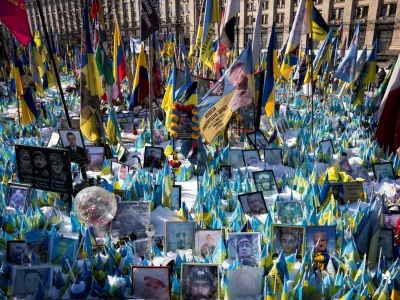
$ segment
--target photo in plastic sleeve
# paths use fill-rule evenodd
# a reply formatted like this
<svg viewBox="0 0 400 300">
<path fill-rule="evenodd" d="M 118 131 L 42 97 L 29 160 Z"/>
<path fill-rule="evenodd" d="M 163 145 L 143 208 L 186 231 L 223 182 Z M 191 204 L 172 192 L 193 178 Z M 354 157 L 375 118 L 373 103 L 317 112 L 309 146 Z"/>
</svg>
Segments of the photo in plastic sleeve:
<svg viewBox="0 0 400 300">
<path fill-rule="evenodd" d="M 117 177 L 119 182 L 122 187 L 124 181 L 126 177 L 129 172 L 129 166 L 118 162 L 111 162 L 111 169 L 113 174 L 116 179 Z"/>
<path fill-rule="evenodd" d="M 228 258 L 233 259 L 237 257 L 242 264 L 243 265 L 254 267 L 257 267 L 260 259 L 261 249 L 261 234 L 256 232 L 247 232 L 245 233 L 229 233 L 227 242 L 228 246 Z"/>
<path fill-rule="evenodd" d="M 195 222 L 190 222 L 170 221 L 166 221 L 165 232 L 165 236 L 166 242 L 165 244 L 167 252 L 173 252 L 177 250 L 193 249 L 194 245 L 194 230 L 198 224 Z"/>
<path fill-rule="evenodd" d="M 92 146 L 87 146 L 86 149 L 88 153 L 88 165 L 87 170 L 90 171 L 98 172 L 102 170 L 103 165 L 104 161 L 104 147 Z"/>
<path fill-rule="evenodd" d="M 253 166 L 261 162 L 260 156 L 258 150 L 243 150 L 242 152 L 243 158 L 243 162 L 245 166 Z"/>
<path fill-rule="evenodd" d="M 215 250 L 217 245 L 220 241 L 221 236 L 225 237 L 224 230 L 201 229 L 196 229 L 194 234 L 195 240 L 195 244 L 194 251 L 195 255 L 204 259 L 206 258 L 207 254 L 211 257 Z"/>
<path fill-rule="evenodd" d="M 163 142 L 164 142 L 164 129 L 155 129 L 153 132 L 153 134 L 154 144 L 159 145 Z"/>
<path fill-rule="evenodd" d="M 184 300 L 201 299 L 219 299 L 219 284 L 220 280 L 219 275 L 219 266 L 216 264 L 181 264 L 181 295 L 180 299 Z"/>
<path fill-rule="evenodd" d="M 315 254 L 319 253 L 319 255 L 323 254 L 327 260 L 325 261 L 326 265 L 329 259 L 331 253 L 335 253 L 336 249 L 336 230 L 335 226 L 306 226 L 306 249 L 308 253 L 312 253 L 313 250 Z"/>
<path fill-rule="evenodd" d="M 30 184 L 26 184 L 12 183 L 9 182 L 7 185 L 6 194 L 6 203 L 8 207 L 13 207 L 11 208 L 17 209 L 22 213 L 24 213 L 27 208 L 30 197 L 31 186 Z"/>
<path fill-rule="evenodd" d="M 63 148 L 70 152 L 70 156 L 71 162 L 83 163 L 87 162 L 87 156 L 85 146 L 82 135 L 80 130 L 59 129 L 59 132 Z"/>
<path fill-rule="evenodd" d="M 257 130 L 256 132 L 249 133 L 248 132 L 247 137 L 252 146 L 256 149 L 266 149 L 271 146 L 270 145 L 264 135 L 261 131 Z"/>
<path fill-rule="evenodd" d="M 30 255 L 31 255 L 31 262 L 33 258 L 34 254 L 40 263 L 44 264 L 48 262 L 48 257 L 49 245 L 50 241 L 49 234 L 45 231 L 47 230 L 32 230 L 32 231 L 24 233 L 24 237 L 25 241 L 28 246 Z"/>
<path fill-rule="evenodd" d="M 11 264 L 20 265 L 25 265 L 30 263 L 30 257 L 28 245 L 23 241 L 7 241 L 7 252 L 6 261 Z"/>
<path fill-rule="evenodd" d="M 138 239 L 134 241 L 134 248 L 135 254 L 143 260 L 144 260 L 145 257 L 147 261 L 151 260 L 151 256 L 152 246 L 151 240 L 148 238 L 144 238 L 142 239 Z"/>
<path fill-rule="evenodd" d="M 326 139 L 328 140 L 323 140 L 319 142 L 322 148 L 322 154 L 325 155 L 328 151 L 329 148 L 332 155 L 335 153 L 332 141 L 331 139 Z"/>
<path fill-rule="evenodd" d="M 72 178 L 71 169 L 70 154 L 68 150 L 64 149 L 49 148 L 23 145 L 15 145 L 17 169 L 20 183 L 25 183 L 32 184 L 32 187 L 37 189 L 67 194 L 72 193 Z"/>
<path fill-rule="evenodd" d="M 158 248 L 161 252 L 164 250 L 164 236 L 157 235 L 159 236 L 154 236 L 153 241 L 153 242 Z"/>
<path fill-rule="evenodd" d="M 392 163 L 390 162 L 386 162 L 382 163 L 374 164 L 372 166 L 375 179 L 377 182 L 381 182 L 384 178 L 385 179 L 395 180 L 395 175 Z"/>
<path fill-rule="evenodd" d="M 14 299 L 36 299 L 36 293 L 38 288 L 41 283 L 47 293 L 52 286 L 53 278 L 53 265 L 38 265 L 36 266 L 22 266 L 14 267 L 12 273 L 11 298 Z"/>
<path fill-rule="evenodd" d="M 276 148 L 272 148 L 274 149 L 265 149 L 264 152 L 264 162 L 268 164 L 269 165 L 282 165 L 283 163 L 282 149 Z"/>
<path fill-rule="evenodd" d="M 51 237 L 50 241 L 49 252 L 49 263 L 56 265 L 61 265 L 67 269 L 68 269 L 68 265 L 66 264 L 65 259 L 67 259 L 71 263 L 74 261 L 77 249 L 78 241 L 77 239 L 74 239 L 62 237 L 58 237 L 54 236 L 56 237 Z M 64 257 L 64 262 L 63 260 Z"/>
<path fill-rule="evenodd" d="M 254 172 L 252 173 L 254 182 L 256 187 L 257 191 L 261 191 L 263 193 L 264 197 L 268 197 L 278 193 L 278 190 L 276 182 L 274 175 L 274 172 L 271 170 L 262 170 L 264 171 L 260 171 Z"/>
<path fill-rule="evenodd" d="M 243 211 L 246 215 L 252 216 L 266 214 L 268 211 L 262 192 L 254 192 L 252 193 L 242 194 L 238 195 L 239 201 L 242 207 Z"/>
<path fill-rule="evenodd" d="M 143 128 L 144 121 L 143 120 L 145 119 L 141 118 L 133 118 L 133 127 L 137 130 L 142 130 Z"/>
<path fill-rule="evenodd" d="M 303 205 L 301 201 L 278 201 L 276 202 L 277 206 L 277 214 L 279 221 L 283 224 L 291 225 L 295 225 L 301 223 L 303 220 Z"/>
<path fill-rule="evenodd" d="M 166 300 L 170 299 L 170 267 L 140 267 L 136 266 L 132 268 L 132 289 L 133 295 L 135 299 L 151 299 Z"/>
<path fill-rule="evenodd" d="M 153 169 L 153 168 L 160 169 L 162 169 L 163 161 L 162 162 L 164 149 L 160 147 L 150 147 L 146 146 L 145 148 L 144 157 L 144 168 L 149 168 L 151 173 Z"/>
<path fill-rule="evenodd" d="M 146 226 L 150 223 L 150 202 L 128 201 L 130 202 L 121 202 L 117 203 L 117 212 L 114 218 L 111 223 L 111 236 L 114 240 L 118 240 L 119 238 L 129 236 L 133 234 L 136 238 L 147 238 L 146 230 Z"/>
<path fill-rule="evenodd" d="M 258 268 L 248 268 L 245 269 L 228 270 L 228 275 L 229 289 L 227 290 L 229 299 L 243 300 L 252 299 L 262 299 L 263 287 L 263 271 Z"/>
<path fill-rule="evenodd" d="M 275 257 L 283 251 L 285 257 L 289 256 L 296 253 L 296 258 L 302 259 L 303 255 L 304 247 L 304 241 L 305 227 L 301 226 L 274 225 L 273 226 L 273 238 L 272 247 L 273 257 Z"/>
</svg>

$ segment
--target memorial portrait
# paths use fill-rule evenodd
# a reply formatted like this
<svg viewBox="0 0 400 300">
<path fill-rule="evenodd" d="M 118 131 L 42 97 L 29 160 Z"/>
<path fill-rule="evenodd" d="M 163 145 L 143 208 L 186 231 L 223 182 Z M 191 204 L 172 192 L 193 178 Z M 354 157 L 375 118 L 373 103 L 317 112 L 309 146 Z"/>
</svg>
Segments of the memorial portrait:
<svg viewBox="0 0 400 300">
<path fill-rule="evenodd" d="M 224 230 L 201 229 L 196 229 L 194 234 L 195 242 L 195 252 L 194 250 L 195 255 L 204 259 L 206 258 L 207 254 L 211 257 L 215 250 L 219 242 L 221 237 L 224 237 Z"/>
<path fill-rule="evenodd" d="M 254 192 L 252 193 L 242 194 L 238 195 L 239 201 L 242 207 L 244 213 L 250 216 L 265 214 L 268 212 L 267 208 L 262 192 Z"/>
<path fill-rule="evenodd" d="M 7 241 L 7 252 L 6 261 L 11 264 L 20 265 L 26 265 L 30 263 L 30 258 L 29 249 L 27 245 L 24 241 Z"/>
<path fill-rule="evenodd" d="M 378 182 L 383 181 L 381 180 L 385 179 L 395 180 L 395 175 L 392 163 L 390 162 L 386 162 L 382 163 L 374 164 L 372 166 L 375 179 Z"/>
<path fill-rule="evenodd" d="M 219 266 L 216 264 L 182 264 L 181 269 L 181 298 L 179 298 L 183 300 L 204 299 L 208 299 L 212 300 L 219 299 Z"/>
<path fill-rule="evenodd" d="M 82 135 L 80 130 L 59 129 L 59 132 L 63 148 L 69 151 L 70 153 L 71 162 L 82 163 L 88 162 L 87 161 L 87 156 L 83 139 Z"/>
<path fill-rule="evenodd" d="M 197 226 L 197 222 L 190 222 L 170 221 L 166 221 L 165 235 L 166 243 L 165 245 L 168 252 L 179 250 L 193 249 L 194 243 L 194 230 Z"/>
<path fill-rule="evenodd" d="M 260 156 L 258 150 L 243 150 L 242 152 L 244 165 L 247 166 L 253 166 L 261 162 Z"/>
<path fill-rule="evenodd" d="M 88 146 L 86 147 L 88 154 L 88 166 L 87 170 L 90 171 L 97 172 L 101 171 L 103 166 L 104 160 L 104 147 L 92 146 Z"/>
<path fill-rule="evenodd" d="M 285 257 L 292 255 L 292 254 L 296 254 L 296 258 L 300 259 L 303 257 L 304 245 L 304 240 L 305 228 L 301 226 L 273 225 L 273 233 L 272 248 L 273 256 L 277 256 L 282 250 Z"/>
<path fill-rule="evenodd" d="M 265 149 L 264 152 L 264 162 L 268 164 L 269 165 L 282 165 L 283 163 L 282 149 L 276 148 L 272 149 Z"/>
<path fill-rule="evenodd" d="M 264 196 L 264 197 L 268 197 L 278 193 L 278 190 L 276 182 L 273 171 L 271 170 L 265 170 L 261 171 L 253 172 L 253 179 L 257 190 L 262 192 Z"/>
<path fill-rule="evenodd" d="M 248 141 L 249 141 L 254 148 L 260 150 L 262 149 L 266 149 L 270 147 L 270 145 L 264 135 L 260 130 L 257 130 L 257 131 L 250 133 L 247 134 Z"/>
<path fill-rule="evenodd" d="M 146 146 L 145 148 L 144 157 L 144 166 L 142 167 L 150 169 L 150 172 L 152 172 L 153 168 L 160 169 L 162 169 L 163 163 L 162 159 L 163 157 L 163 153 L 164 149 L 160 147 L 150 147 Z"/>
<path fill-rule="evenodd" d="M 162 300 L 166 300 L 170 299 L 170 267 L 142 267 L 136 266 L 132 268 L 132 283 L 133 297 L 136 299 L 147 299 Z"/>
<path fill-rule="evenodd" d="M 301 201 L 278 201 L 276 202 L 277 208 L 277 213 L 279 221 L 284 224 L 293 225 L 301 223 L 303 220 L 303 206 Z"/>
<path fill-rule="evenodd" d="M 76 253 L 78 244 L 78 240 L 70 238 L 63 237 L 55 236 L 50 238 L 49 253 L 49 263 L 56 265 L 61 265 L 67 269 L 69 268 L 65 261 L 67 258 L 71 265 L 75 258 Z"/>
<path fill-rule="evenodd" d="M 28 205 L 28 203 L 30 195 L 31 187 L 33 187 L 29 184 L 28 184 L 10 183 L 10 182 L 7 184 L 6 195 L 6 202 L 7 206 L 17 209 L 22 213 L 24 213 Z"/>
<path fill-rule="evenodd" d="M 243 265 L 254 267 L 257 267 L 260 259 L 261 249 L 261 233 L 255 232 L 247 232 L 245 233 L 229 233 L 227 242 L 228 246 L 228 258 L 233 259 L 237 257 L 242 264 Z"/>
</svg>

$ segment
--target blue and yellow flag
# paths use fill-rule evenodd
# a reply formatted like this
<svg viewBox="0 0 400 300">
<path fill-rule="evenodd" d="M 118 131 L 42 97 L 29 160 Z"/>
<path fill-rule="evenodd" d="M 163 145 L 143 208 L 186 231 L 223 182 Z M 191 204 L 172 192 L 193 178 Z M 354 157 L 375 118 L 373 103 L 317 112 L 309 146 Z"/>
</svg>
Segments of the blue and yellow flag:
<svg viewBox="0 0 400 300">
<path fill-rule="evenodd" d="M 262 100 L 262 107 L 264 107 L 267 117 L 273 116 L 275 111 L 275 80 L 279 79 L 280 73 L 278 64 L 277 51 L 277 45 L 275 29 L 275 22 L 272 26 L 270 39 L 269 41 L 267 57 L 267 67 L 265 75 L 263 91 Z"/>
<path fill-rule="evenodd" d="M 136 68 L 135 78 L 134 78 L 132 94 L 130 100 L 129 106 L 129 110 L 133 110 L 134 106 L 142 104 L 145 98 L 149 96 L 149 83 L 147 65 L 143 42 L 140 47 L 140 50 Z"/>
<path fill-rule="evenodd" d="M 206 63 L 209 59 L 212 53 L 213 46 L 214 30 L 214 24 L 220 22 L 220 16 L 219 1 L 215 0 L 205 0 L 205 9 L 202 35 L 201 39 L 200 56 L 199 58 L 201 62 Z"/>
<path fill-rule="evenodd" d="M 312 36 L 313 40 L 324 40 L 327 36 L 329 31 L 329 27 L 319 12 L 315 7 L 313 4 L 312 15 Z"/>
<path fill-rule="evenodd" d="M 110 110 L 109 114 L 109 118 L 108 118 L 106 131 L 108 138 L 110 144 L 113 145 L 117 144 L 120 141 L 122 141 L 121 135 L 118 124 L 117 120 L 117 116 L 115 111 L 113 107 Z"/>
<path fill-rule="evenodd" d="M 168 163 L 168 159 L 166 159 L 162 175 L 163 175 L 162 184 L 162 205 L 163 207 L 167 207 L 171 209 L 172 201 L 171 199 L 172 187 L 171 171 Z"/>
</svg>

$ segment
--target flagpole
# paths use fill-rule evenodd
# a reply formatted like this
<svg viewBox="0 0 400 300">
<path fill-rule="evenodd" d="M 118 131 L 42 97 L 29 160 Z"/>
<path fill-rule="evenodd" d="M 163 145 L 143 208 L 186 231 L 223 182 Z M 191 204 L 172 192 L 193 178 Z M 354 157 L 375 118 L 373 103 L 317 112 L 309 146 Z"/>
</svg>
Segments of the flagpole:
<svg viewBox="0 0 400 300">
<path fill-rule="evenodd" d="M 314 127 L 314 88 L 313 69 L 313 43 L 312 32 L 308 34 L 309 42 L 309 48 L 311 53 L 310 56 L 310 61 L 309 59 L 310 67 L 311 85 L 311 106 L 312 106 L 311 110 L 312 114 L 311 123 L 311 132 L 313 137 Z"/>
<path fill-rule="evenodd" d="M 59 89 L 60 94 L 64 110 L 68 124 L 68 128 L 72 128 L 72 125 L 68 110 L 64 96 L 61 83 L 60 78 L 55 60 L 50 42 L 48 33 L 45 20 L 44 18 L 43 11 L 40 1 L 41 0 L 36 0 L 36 2 L 39 12 L 40 17 L 43 27 L 43 29 L 45 36 L 48 48 L 49 55 L 52 63 L 57 82 Z"/>
<path fill-rule="evenodd" d="M 154 142 L 153 132 L 154 128 L 153 112 L 152 89 L 152 69 L 153 63 L 152 59 L 151 42 L 152 35 L 151 34 L 148 40 L 149 58 L 149 101 L 150 121 L 150 130 L 151 142 L 151 146 L 153 146 Z"/>
</svg>

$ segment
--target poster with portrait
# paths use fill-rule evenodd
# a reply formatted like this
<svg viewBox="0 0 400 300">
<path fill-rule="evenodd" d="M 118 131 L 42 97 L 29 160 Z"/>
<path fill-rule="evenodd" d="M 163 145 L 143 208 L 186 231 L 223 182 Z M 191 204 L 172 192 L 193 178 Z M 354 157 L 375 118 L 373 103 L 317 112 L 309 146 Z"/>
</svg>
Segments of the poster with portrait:
<svg viewBox="0 0 400 300">
<path fill-rule="evenodd" d="M 116 179 L 117 177 L 121 185 L 121 187 L 126 177 L 129 172 L 129 166 L 122 163 L 116 162 L 112 161 L 114 162 L 111 162 L 111 169 L 113 174 Z"/>
<path fill-rule="evenodd" d="M 264 288 L 263 281 L 263 271 L 259 268 L 248 268 L 244 269 L 228 270 L 228 283 L 229 281 L 228 298 L 231 299 L 262 299 L 263 289 Z"/>
<path fill-rule="evenodd" d="M 250 57 L 252 55 L 250 43 L 241 53 L 235 61 L 226 71 L 223 76 L 206 94 L 198 107 L 199 111 L 200 129 L 202 135 L 210 145 L 228 123 L 233 112 L 243 108 L 250 107 L 253 102 L 253 92 L 254 81 L 253 68 Z"/>
<path fill-rule="evenodd" d="M 180 299 L 184 300 L 203 299 L 219 299 L 219 284 L 220 280 L 219 275 L 219 265 L 215 264 L 189 264 L 185 263 L 181 265 L 181 295 Z M 203 285 L 206 288 L 202 288 Z"/>
<path fill-rule="evenodd" d="M 52 287 L 53 279 L 53 265 L 36 265 L 34 266 L 24 266 L 14 267 L 12 271 L 11 298 L 14 299 L 35 299 L 36 292 L 41 282 L 47 292 Z"/>
<path fill-rule="evenodd" d="M 254 267 L 257 267 L 260 259 L 261 249 L 261 233 L 255 232 L 247 232 L 245 233 L 229 233 L 227 241 L 228 249 L 228 258 L 233 259 L 237 257 L 242 264 L 243 265 Z"/>
<path fill-rule="evenodd" d="M 390 162 L 383 162 L 385 163 L 381 163 L 373 164 L 372 166 L 375 179 L 377 182 L 381 182 L 384 178 L 385 179 L 395 180 L 395 175 L 392 163 Z"/>
<path fill-rule="evenodd" d="M 254 193 L 250 193 L 242 194 L 238 195 L 239 201 L 245 214 L 251 217 L 252 216 L 266 214 L 268 211 L 262 192 L 252 192 Z"/>
<path fill-rule="evenodd" d="M 312 251 L 322 253 L 334 253 L 336 250 L 336 226 L 306 226 L 306 249 L 308 253 L 312 253 Z"/>
<path fill-rule="evenodd" d="M 6 194 L 6 203 L 8 207 L 13 207 L 11 208 L 17 209 L 22 213 L 24 213 L 28 205 L 28 202 L 30 198 L 30 193 L 32 185 L 28 184 L 13 183 L 9 182 L 7 185 Z"/>
<path fill-rule="evenodd" d="M 170 299 L 170 267 L 142 267 L 136 266 L 132 268 L 132 285 L 133 297 L 136 299 L 161 299 L 166 300 Z"/>
<path fill-rule="evenodd" d="M 339 203 L 340 205 L 344 205 L 347 203 L 352 203 L 360 201 L 364 201 L 365 199 L 364 191 L 362 182 L 356 181 L 358 182 L 347 182 L 343 183 L 344 202 L 343 203 Z"/>
<path fill-rule="evenodd" d="M 80 130 L 59 129 L 60 139 L 61 139 L 62 147 L 70 152 L 71 162 L 82 163 L 87 162 L 87 155 L 82 135 Z"/>
<path fill-rule="evenodd" d="M 42 190 L 68 194 L 72 192 L 72 180 L 70 156 L 70 152 L 65 149 L 48 148 L 24 145 L 15 145 L 17 169 L 19 181 L 22 183 L 32 184 L 33 188 Z"/>
<path fill-rule="evenodd" d="M 193 221 L 188 222 L 172 221 L 166 221 L 165 232 L 165 238 L 166 242 L 165 244 L 167 252 L 173 252 L 177 250 L 193 249 L 194 243 L 194 230 L 197 226 L 197 223 Z"/>
<path fill-rule="evenodd" d="M 89 171 L 98 172 L 102 170 L 104 159 L 104 147 L 94 146 L 88 146 L 86 147 L 88 154 L 88 165 L 87 170 Z"/>
<path fill-rule="evenodd" d="M 157 246 L 160 251 L 162 252 L 164 248 L 164 236 L 155 236 L 153 239 L 153 243 Z"/>
<path fill-rule="evenodd" d="M 303 203 L 300 201 L 278 201 L 276 202 L 277 208 L 277 213 L 279 221 L 283 224 L 293 225 L 301 223 L 303 219 Z"/>
<path fill-rule="evenodd" d="M 268 197 L 278 193 L 278 190 L 276 182 L 274 175 L 274 172 L 271 170 L 262 170 L 264 171 L 260 171 L 254 172 L 252 173 L 254 182 L 256 187 L 257 191 L 261 191 L 263 193 L 264 197 Z"/>
<path fill-rule="evenodd" d="M 271 149 L 265 149 L 264 152 L 264 162 L 268 164 L 269 165 L 282 165 L 283 163 L 282 149 L 278 148 L 275 148 Z"/>
<path fill-rule="evenodd" d="M 248 140 L 254 148 L 259 150 L 264 149 L 266 149 L 270 147 L 270 145 L 264 135 L 260 130 L 257 130 L 257 131 L 250 133 L 247 134 L 247 138 Z"/>
<path fill-rule="evenodd" d="M 133 234 L 136 238 L 147 238 L 146 230 L 146 226 L 150 223 L 150 202 L 128 201 L 130 202 L 117 202 L 117 212 L 114 218 L 111 223 L 111 236 L 114 240 L 118 240 L 119 238 L 129 236 Z"/>
<path fill-rule="evenodd" d="M 49 260 L 48 262 L 54 265 L 61 265 L 67 268 L 69 268 L 64 259 L 68 259 L 70 263 L 74 261 L 77 249 L 78 244 L 78 240 L 70 238 L 56 236 L 50 237 L 49 254 Z"/>
<path fill-rule="evenodd" d="M 201 229 L 196 229 L 194 234 L 195 242 L 194 252 L 196 256 L 200 257 L 204 259 L 206 258 L 207 254 L 211 257 L 215 250 L 217 245 L 220 241 L 221 237 L 225 236 L 224 230 Z"/>
<path fill-rule="evenodd" d="M 244 165 L 247 166 L 253 166 L 261 162 L 260 155 L 258 150 L 243 150 L 242 152 Z"/>
<path fill-rule="evenodd" d="M 149 262 L 151 259 L 151 254 L 152 244 L 150 239 L 148 238 L 141 238 L 143 239 L 138 239 L 134 241 L 134 251 L 135 255 L 139 256 L 143 261 L 145 257 Z"/>
<path fill-rule="evenodd" d="M 6 261 L 11 264 L 20 265 L 26 265 L 30 263 L 30 257 L 28 245 L 23 241 L 7 241 L 7 252 Z"/>
<path fill-rule="evenodd" d="M 273 233 L 272 247 L 273 257 L 277 256 L 282 250 L 285 257 L 295 254 L 297 259 L 302 259 L 304 250 L 304 243 L 305 227 L 301 226 L 274 225 L 272 229 Z"/>
<path fill-rule="evenodd" d="M 163 148 L 159 147 L 151 147 L 147 146 L 145 147 L 144 158 L 144 163 L 143 168 L 148 169 L 150 169 L 150 173 L 154 168 L 161 170 L 163 166 L 164 150 Z"/>
</svg>

